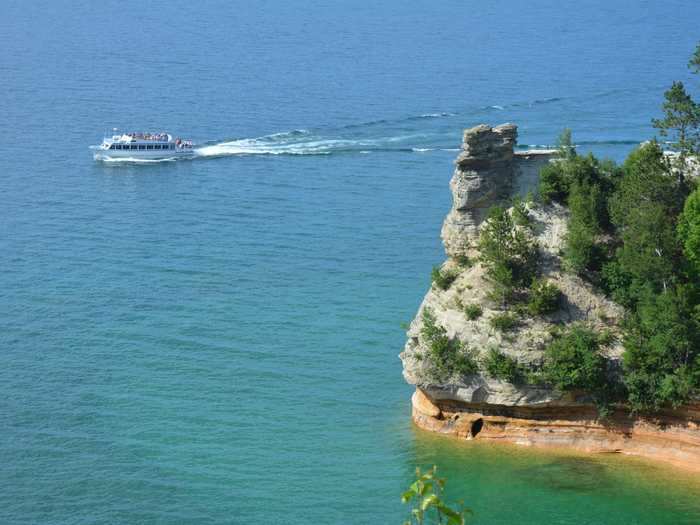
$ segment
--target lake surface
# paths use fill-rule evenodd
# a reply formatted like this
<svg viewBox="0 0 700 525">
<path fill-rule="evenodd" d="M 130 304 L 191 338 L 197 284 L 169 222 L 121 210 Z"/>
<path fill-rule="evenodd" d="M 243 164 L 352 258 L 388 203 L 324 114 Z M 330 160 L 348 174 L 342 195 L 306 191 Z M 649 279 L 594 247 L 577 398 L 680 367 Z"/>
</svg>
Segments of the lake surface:
<svg viewBox="0 0 700 525">
<path fill-rule="evenodd" d="M 430 268 L 444 258 L 438 232 L 451 203 L 448 185 L 462 129 L 479 123 L 517 122 L 522 145 L 551 145 L 562 128 L 570 126 L 581 149 L 618 159 L 651 134 L 650 117 L 658 116 L 663 90 L 675 79 L 687 79 L 686 61 L 696 43 L 700 3 L 684 1 L 527 2 L 503 1 L 385 2 L 126 2 L 3 3 L 0 21 L 0 271 L 0 523 L 400 523 L 406 512 L 398 500 L 417 466 L 437 465 L 448 478 L 449 496 L 466 500 L 479 524 L 675 524 L 700 522 L 700 481 L 633 458 L 555 454 L 459 441 L 418 431 L 410 424 L 410 388 L 402 381 L 399 354 L 406 339 L 401 324 L 411 319 L 428 287 Z M 94 162 L 87 148 L 111 128 L 171 131 L 203 145 L 197 160 L 140 165 Z"/>
</svg>

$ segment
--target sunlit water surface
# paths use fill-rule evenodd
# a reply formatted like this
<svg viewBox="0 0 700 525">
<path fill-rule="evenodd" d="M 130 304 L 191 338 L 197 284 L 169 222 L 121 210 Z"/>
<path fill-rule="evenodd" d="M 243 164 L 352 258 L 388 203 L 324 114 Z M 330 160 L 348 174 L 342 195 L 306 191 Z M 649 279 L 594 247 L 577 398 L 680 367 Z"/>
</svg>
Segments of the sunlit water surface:
<svg viewBox="0 0 700 525">
<path fill-rule="evenodd" d="M 451 202 L 447 185 L 463 128 L 479 123 L 518 122 L 522 147 L 552 144 L 560 129 L 569 125 L 580 148 L 620 160 L 636 143 L 652 135 L 648 120 L 657 114 L 664 88 L 675 78 L 686 79 L 685 60 L 696 43 L 700 6 L 692 2 L 577 2 L 553 8 L 551 2 L 367 2 L 355 4 L 331 0 L 314 2 L 183 3 L 129 0 L 116 3 L 5 3 L 0 18 L 0 273 L 0 523 L 399 523 L 406 513 L 398 499 L 417 466 L 437 465 L 449 480 L 449 497 L 464 498 L 479 524 L 699 524 L 699 485 L 693 477 L 630 458 L 557 454 L 459 441 L 414 430 L 409 419 L 410 388 L 403 383 L 398 355 L 406 339 L 400 325 L 412 318 L 427 287 L 430 268 L 443 258 L 438 231 Z M 200 144 L 196 160 L 146 164 L 93 162 L 88 149 L 111 128 L 170 131 Z"/>
</svg>

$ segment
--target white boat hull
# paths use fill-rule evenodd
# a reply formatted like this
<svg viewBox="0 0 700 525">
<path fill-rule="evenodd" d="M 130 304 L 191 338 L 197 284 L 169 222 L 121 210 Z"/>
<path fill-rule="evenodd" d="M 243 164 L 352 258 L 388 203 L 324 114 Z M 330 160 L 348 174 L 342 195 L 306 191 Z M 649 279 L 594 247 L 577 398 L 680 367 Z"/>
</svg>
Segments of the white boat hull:
<svg viewBox="0 0 700 525">
<path fill-rule="evenodd" d="M 194 153 L 193 149 L 155 150 L 116 150 L 104 149 L 97 147 L 94 151 L 94 159 L 99 161 L 122 160 L 132 160 L 136 161 L 143 160 L 162 160 L 193 157 Z"/>
</svg>

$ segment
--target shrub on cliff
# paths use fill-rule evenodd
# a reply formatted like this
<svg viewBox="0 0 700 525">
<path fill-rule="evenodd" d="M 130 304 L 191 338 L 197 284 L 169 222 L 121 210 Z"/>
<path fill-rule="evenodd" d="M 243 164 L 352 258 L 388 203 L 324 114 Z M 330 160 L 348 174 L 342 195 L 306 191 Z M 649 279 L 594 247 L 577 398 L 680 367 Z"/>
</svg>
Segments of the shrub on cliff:
<svg viewBox="0 0 700 525">
<path fill-rule="evenodd" d="M 492 347 L 487 354 L 484 360 L 484 367 L 490 376 L 514 384 L 520 381 L 522 376 L 522 372 L 516 360 Z"/>
<path fill-rule="evenodd" d="M 432 380 L 440 382 L 446 382 L 456 375 L 463 376 L 475 374 L 478 370 L 478 366 L 474 358 L 472 351 L 457 339 L 448 337 L 445 329 L 436 323 L 435 315 L 426 307 L 423 311 L 421 335 L 427 347 L 427 357 L 430 364 L 430 375 Z"/>
<path fill-rule="evenodd" d="M 489 321 L 490 326 L 495 329 L 502 332 L 507 332 L 512 330 L 517 327 L 519 323 L 517 317 L 513 314 L 506 312 L 504 312 L 493 316 Z"/>
<path fill-rule="evenodd" d="M 537 260 L 537 247 L 528 234 L 523 228 L 516 225 L 512 216 L 506 209 L 497 206 L 491 209 L 488 218 L 481 231 L 479 243 L 479 248 L 482 262 L 486 268 L 487 274 L 496 287 L 495 292 L 505 304 L 515 288 L 528 285 L 535 273 Z"/>
<path fill-rule="evenodd" d="M 610 213 L 620 244 L 615 257 L 622 272 L 630 276 L 630 282 L 650 283 L 656 291 L 665 289 L 677 280 L 677 273 L 681 266 L 681 250 L 676 233 L 676 223 L 683 206 L 685 195 L 676 178 L 669 170 L 660 146 L 655 142 L 650 142 L 632 152 L 623 164 L 624 175 L 610 201 Z"/>
<path fill-rule="evenodd" d="M 472 321 L 478 319 L 483 313 L 483 309 L 480 305 L 476 304 L 469 304 L 464 307 L 464 311 L 467 318 Z"/>
<path fill-rule="evenodd" d="M 557 286 L 543 280 L 535 279 L 530 286 L 527 307 L 528 312 L 532 315 L 543 315 L 555 312 L 558 309 L 561 298 L 561 292 Z"/>
<path fill-rule="evenodd" d="M 688 285 L 657 294 L 648 286 L 642 293 L 635 312 L 627 323 L 624 340 L 624 380 L 629 393 L 629 403 L 635 411 L 654 411 L 666 406 L 677 406 L 687 401 L 700 387 L 700 309 L 697 305 L 697 291 Z"/>
<path fill-rule="evenodd" d="M 439 289 L 443 290 L 447 290 L 451 285 L 455 281 L 459 274 L 456 270 L 444 270 L 439 266 L 434 266 L 431 272 L 431 279 L 432 283 L 436 285 Z"/>
<path fill-rule="evenodd" d="M 603 214 L 601 210 L 605 208 L 605 202 L 601 194 L 600 187 L 596 184 L 574 183 L 571 188 L 568 200 L 569 204 L 570 214 L 564 249 L 564 263 L 567 268 L 575 273 L 580 274 L 588 270 L 599 269 L 602 258 L 602 250 L 595 240 L 602 230 L 600 221 Z"/>
<path fill-rule="evenodd" d="M 543 369 L 543 378 L 560 391 L 583 390 L 594 393 L 602 391 L 606 382 L 606 361 L 600 350 L 599 338 L 594 331 L 579 325 L 575 325 L 554 339 L 545 350 L 545 361 Z"/>
<path fill-rule="evenodd" d="M 571 134 L 570 130 L 565 130 L 559 138 L 558 147 L 559 154 L 556 160 L 544 166 L 540 171 L 538 192 L 542 201 L 546 203 L 555 202 L 567 204 L 573 185 L 593 186 L 598 185 L 605 196 L 610 193 L 620 173 L 619 169 L 613 161 L 599 160 L 591 154 L 581 156 L 577 154 L 571 140 Z M 598 218 L 603 226 L 607 225 L 605 209 L 601 208 L 601 214 Z"/>
<path fill-rule="evenodd" d="M 520 227 L 527 228 L 532 228 L 532 221 L 529 214 L 527 207 L 523 201 L 518 195 L 513 199 L 512 210 L 512 217 L 515 224 Z"/>
<path fill-rule="evenodd" d="M 678 225 L 678 234 L 682 249 L 695 279 L 700 281 L 700 188 L 692 193 L 687 199 L 685 203 L 683 212 L 680 217 Z"/>
</svg>

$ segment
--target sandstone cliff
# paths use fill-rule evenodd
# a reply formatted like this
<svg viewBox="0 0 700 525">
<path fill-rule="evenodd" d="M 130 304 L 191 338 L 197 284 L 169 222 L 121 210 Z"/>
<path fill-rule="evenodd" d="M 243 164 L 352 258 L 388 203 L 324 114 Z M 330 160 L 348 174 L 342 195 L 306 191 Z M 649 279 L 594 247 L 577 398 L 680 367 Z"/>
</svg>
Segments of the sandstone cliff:
<svg viewBox="0 0 700 525">
<path fill-rule="evenodd" d="M 536 190 L 538 168 L 551 159 L 553 151 L 514 153 L 517 137 L 517 126 L 506 124 L 493 128 L 483 125 L 465 131 L 463 144 L 450 185 L 453 196 L 453 205 L 442 227 L 442 238 L 448 258 L 442 266 L 443 271 L 459 274 L 446 291 L 433 285 L 426 295 L 408 331 L 408 341 L 401 355 L 405 380 L 417 387 L 413 400 L 413 420 L 423 428 L 468 438 L 495 439 L 533 445 L 564 445 L 590 450 L 619 451 L 661 458 L 700 470 L 700 405 L 659 415 L 652 421 L 631 417 L 623 410 L 616 410 L 608 421 L 600 422 L 591 399 L 584 393 L 564 393 L 524 380 L 514 384 L 491 377 L 481 367 L 477 373 L 466 376 L 455 374 L 438 382 L 430 372 L 431 366 L 427 344 L 422 334 L 425 310 L 429 311 L 448 336 L 470 349 L 478 363 L 491 348 L 516 360 L 524 369 L 537 369 L 543 362 L 544 349 L 557 328 L 577 322 L 602 331 L 618 332 L 623 310 L 580 278 L 564 271 L 560 254 L 567 229 L 567 210 L 557 205 L 527 207 L 533 238 L 539 248 L 539 271 L 541 278 L 556 285 L 562 293 L 558 309 L 545 316 L 523 318 L 515 328 L 506 332 L 495 330 L 489 320 L 503 312 L 489 297 L 491 285 L 481 264 L 463 265 L 464 257 L 477 261 L 479 232 L 491 205 L 509 203 L 513 196 Z M 607 356 L 613 365 L 621 360 L 622 348 L 618 341 L 606 347 Z M 478 305 L 482 315 L 471 320 L 464 314 L 467 305 Z"/>
</svg>

